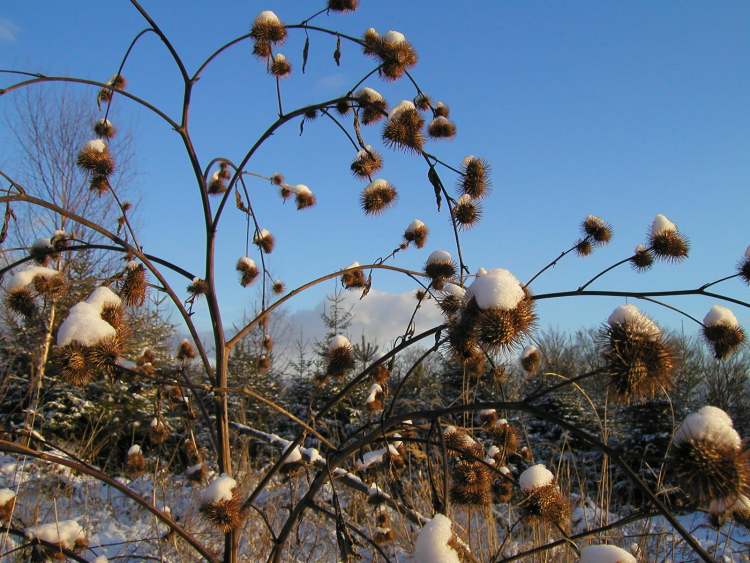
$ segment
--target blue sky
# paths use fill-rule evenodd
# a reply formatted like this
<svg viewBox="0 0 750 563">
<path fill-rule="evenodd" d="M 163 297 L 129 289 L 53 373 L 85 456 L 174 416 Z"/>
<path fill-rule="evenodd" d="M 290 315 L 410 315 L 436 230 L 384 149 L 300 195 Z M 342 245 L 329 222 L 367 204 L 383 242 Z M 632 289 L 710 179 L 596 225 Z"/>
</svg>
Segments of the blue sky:
<svg viewBox="0 0 750 563">
<path fill-rule="evenodd" d="M 364 0 L 356 14 L 321 16 L 314 23 L 358 36 L 368 27 L 402 30 L 421 55 L 413 74 L 428 94 L 447 103 L 460 132 L 454 141 L 430 142 L 428 149 L 453 164 L 468 154 L 480 155 L 492 163 L 494 191 L 484 205 L 483 223 L 462 236 L 468 266 L 507 267 L 524 280 L 576 239 L 579 223 L 589 212 L 606 218 L 616 229 L 612 245 L 583 260 L 572 256 L 535 283 L 535 292 L 571 289 L 609 264 L 628 255 L 643 238 L 654 214 L 665 213 L 692 241 L 691 259 L 678 265 L 659 264 L 648 274 L 636 275 L 625 268 L 595 284 L 597 289 L 662 289 L 694 287 L 732 272 L 750 239 L 747 217 L 750 170 L 750 33 L 750 3 L 739 1 L 706 2 L 594 1 L 564 2 L 375 2 Z M 259 151 L 248 169 L 267 174 L 280 170 L 291 183 L 307 183 L 318 196 L 318 206 L 301 212 L 281 203 L 270 185 L 250 182 L 259 221 L 277 236 L 277 248 L 270 257 L 272 272 L 290 287 L 358 260 L 363 263 L 391 251 L 410 220 L 418 216 L 432 228 L 427 248 L 403 252 L 396 264 L 418 269 L 432 249 L 454 250 L 446 212 L 437 213 L 422 161 L 383 149 L 385 176 L 400 190 L 398 204 L 380 217 L 364 217 L 357 207 L 362 184 L 348 172 L 353 150 L 341 133 L 320 118 L 299 134 L 298 121 L 292 122 Z M 11 0 L 0 5 L 0 66 L 104 80 L 112 75 L 128 42 L 145 24 L 127 2 L 34 3 Z M 178 137 L 157 119 L 125 100 L 116 100 L 113 117 L 117 125 L 131 129 L 137 142 L 137 191 L 141 192 L 140 237 L 147 251 L 166 256 L 197 272 L 201 269 L 203 236 L 196 188 Z M 190 129 L 202 162 L 224 155 L 239 160 L 249 145 L 276 118 L 274 84 L 246 42 L 232 49 L 205 73 L 194 94 Z M 165 30 L 191 70 L 217 45 L 246 32 L 260 9 L 274 9 L 286 23 L 296 23 L 320 8 L 313 2 L 144 2 L 145 6 Z M 300 74 L 304 33 L 293 31 L 282 49 L 294 66 L 293 76 L 282 83 L 286 110 L 342 94 L 375 64 L 345 41 L 341 68 L 332 61 L 335 39 L 312 32 L 308 72 Z M 130 90 L 177 116 L 181 95 L 180 79 L 168 55 L 154 37 L 147 37 L 136 49 L 125 70 Z M 231 209 L 220 229 L 220 289 L 227 321 L 238 320 L 256 295 L 238 286 L 233 264 L 244 251 L 244 221 Z M 600 323 L 619 300 L 600 298 L 545 301 L 540 307 L 542 325 L 569 328 Z M 406 81 L 384 83 L 374 78 L 366 83 L 381 91 L 392 105 L 415 94 Z M 402 277 L 379 272 L 374 279 L 378 291 L 396 293 L 413 289 Z M 333 287 L 326 285 L 292 301 L 291 312 L 312 309 Z M 695 298 L 672 301 L 701 318 L 713 302 Z M 665 324 L 680 327 L 680 318 L 645 304 L 643 308 Z M 1 162 L 11 169 L 13 151 L 0 124 Z M 750 290 L 735 279 L 720 287 L 734 296 L 747 298 Z M 380 125 L 364 129 L 365 139 L 379 146 Z M 456 177 L 442 170 L 443 180 L 452 187 Z M 746 325 L 750 317 L 745 311 L 735 311 Z"/>
</svg>

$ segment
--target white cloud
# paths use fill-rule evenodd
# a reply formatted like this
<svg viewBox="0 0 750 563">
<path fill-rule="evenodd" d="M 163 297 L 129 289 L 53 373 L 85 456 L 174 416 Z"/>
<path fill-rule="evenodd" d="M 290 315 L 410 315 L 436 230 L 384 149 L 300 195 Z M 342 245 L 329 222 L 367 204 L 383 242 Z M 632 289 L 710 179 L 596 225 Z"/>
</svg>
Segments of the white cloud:
<svg viewBox="0 0 750 563">
<path fill-rule="evenodd" d="M 383 347 L 387 347 L 406 330 L 407 325 L 417 303 L 414 291 L 399 293 L 392 293 L 371 289 L 368 295 L 360 300 L 360 291 L 347 291 L 344 298 L 344 307 L 351 310 L 353 317 L 351 325 L 347 331 L 352 341 L 357 342 L 363 333 L 369 341 L 379 344 Z M 285 320 L 291 328 L 290 338 L 295 339 L 301 334 L 306 341 L 311 342 L 324 336 L 326 330 L 320 317 L 324 304 L 322 303 L 313 309 L 300 310 L 288 313 Z M 442 323 L 443 317 L 433 299 L 428 299 L 423 301 L 421 306 L 415 317 L 416 334 Z"/>
<path fill-rule="evenodd" d="M 10 42 L 15 41 L 18 34 L 21 29 L 11 21 L 7 19 L 0 18 L 0 41 L 8 41 Z"/>
</svg>

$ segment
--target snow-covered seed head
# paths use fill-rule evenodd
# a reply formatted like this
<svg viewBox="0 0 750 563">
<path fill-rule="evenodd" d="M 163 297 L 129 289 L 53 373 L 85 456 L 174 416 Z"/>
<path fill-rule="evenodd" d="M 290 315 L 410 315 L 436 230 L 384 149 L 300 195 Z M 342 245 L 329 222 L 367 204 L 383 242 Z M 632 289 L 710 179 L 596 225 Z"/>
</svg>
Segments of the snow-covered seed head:
<svg viewBox="0 0 750 563">
<path fill-rule="evenodd" d="M 375 29 L 371 28 L 364 33 L 364 54 L 374 55 L 380 58 L 382 62 L 380 69 L 380 75 L 392 80 L 400 78 L 407 69 L 415 65 L 417 61 L 417 56 L 416 52 L 403 34 L 397 31 L 388 31 L 382 38 Z"/>
<path fill-rule="evenodd" d="M 673 346 L 662 334 L 658 326 L 635 306 L 630 304 L 617 307 L 610 316 L 606 325 L 601 329 L 599 338 L 602 355 L 610 381 L 610 391 L 616 399 L 625 402 L 652 397 L 672 386 L 672 377 L 677 359 Z"/>
<path fill-rule="evenodd" d="M 530 332 L 536 321 L 533 300 L 528 292 L 510 271 L 498 268 L 487 271 L 483 276 L 478 276 L 469 288 L 467 296 L 471 298 L 459 321 L 451 330 L 458 338 L 454 341 L 454 346 L 463 340 L 468 343 L 476 340 L 488 350 L 507 350 L 516 346 Z"/>
<path fill-rule="evenodd" d="M 507 457 L 513 453 L 517 452 L 520 441 L 518 433 L 514 427 L 505 419 L 497 419 L 493 423 L 488 425 L 487 430 L 493 434 L 494 440 L 499 451 L 493 456 L 504 462 Z"/>
<path fill-rule="evenodd" d="M 368 55 L 376 55 L 380 46 L 382 39 L 379 33 L 375 29 L 371 27 L 366 30 L 363 36 L 364 48 L 364 53 Z"/>
<path fill-rule="evenodd" d="M 706 406 L 687 416 L 675 433 L 669 466 L 678 484 L 687 495 L 704 507 L 716 501 L 732 505 L 740 495 L 746 495 L 750 476 L 750 465 L 747 452 L 743 452 L 741 438 L 734 428 L 730 417 L 722 410 L 715 407 Z"/>
<path fill-rule="evenodd" d="M 372 182 L 362 191 L 360 199 L 362 209 L 367 215 L 378 214 L 393 204 L 397 197 L 397 192 L 394 186 L 384 179 L 377 179 Z"/>
<path fill-rule="evenodd" d="M 96 135 L 109 139 L 113 138 L 116 133 L 116 129 L 108 119 L 101 118 L 95 122 L 94 127 L 94 131 Z"/>
<path fill-rule="evenodd" d="M 156 445 L 164 444 L 171 434 L 171 430 L 164 420 L 159 417 L 154 417 L 149 425 L 148 437 L 151 444 Z"/>
<path fill-rule="evenodd" d="M 519 477 L 519 484 L 526 497 L 522 504 L 525 515 L 531 519 L 562 526 L 566 524 L 570 514 L 570 506 L 568 501 L 561 493 L 555 482 L 554 475 L 542 464 L 537 464 L 526 469 Z"/>
<path fill-rule="evenodd" d="M 627 551 L 619 547 L 612 545 L 590 545 L 585 547 L 581 551 L 581 557 L 579 563 L 637 563 L 637 559 Z"/>
<path fill-rule="evenodd" d="M 218 195 L 222 194 L 226 192 L 228 188 L 226 184 L 221 170 L 220 170 L 213 173 L 209 180 L 208 184 L 207 189 L 208 194 L 213 195 Z"/>
<path fill-rule="evenodd" d="M 468 195 L 474 199 L 480 199 L 487 193 L 489 186 L 489 173 L 490 171 L 489 164 L 484 160 L 474 156 L 468 156 L 463 160 L 462 167 L 462 175 L 459 181 L 459 189 L 462 194 Z"/>
<path fill-rule="evenodd" d="M 381 385 L 377 383 L 371 385 L 365 404 L 367 410 L 374 413 L 382 411 L 384 407 L 384 397 L 385 399 L 384 391 Z"/>
<path fill-rule="evenodd" d="M 282 53 L 277 53 L 273 56 L 271 65 L 269 69 L 272 74 L 277 77 L 284 77 L 288 76 L 291 72 L 291 65 L 286 58 Z"/>
<path fill-rule="evenodd" d="M 353 347 L 348 339 L 342 335 L 337 335 L 330 341 L 327 353 L 327 364 L 326 375 L 338 377 L 343 375 L 354 367 Z"/>
<path fill-rule="evenodd" d="M 286 288 L 285 284 L 281 281 L 280 280 L 276 280 L 272 285 L 271 289 L 274 294 L 278 295 L 283 294 Z"/>
<path fill-rule="evenodd" d="M 481 459 L 484 455 L 484 450 L 481 444 L 474 439 L 468 432 L 463 429 L 452 426 L 447 426 L 443 433 L 444 439 L 449 456 L 454 457 L 465 455 L 473 456 Z"/>
<path fill-rule="evenodd" d="M 641 243 L 635 247 L 634 254 L 630 259 L 630 264 L 636 271 L 641 272 L 648 270 L 653 265 L 654 259 L 653 253 L 643 245 Z"/>
<path fill-rule="evenodd" d="M 745 334 L 743 330 L 732 311 L 726 307 L 719 305 L 714 305 L 706 315 L 703 322 L 703 334 L 706 339 L 713 348 L 716 359 L 724 359 L 731 355 L 745 341 Z"/>
<path fill-rule="evenodd" d="M 450 112 L 449 107 L 441 101 L 438 101 L 435 106 L 434 110 L 434 114 L 439 117 L 443 117 L 448 118 Z"/>
<path fill-rule="evenodd" d="M 274 250 L 275 240 L 272 234 L 266 229 L 262 229 L 255 233 L 253 239 L 253 243 L 262 249 L 265 253 L 270 253 Z"/>
<path fill-rule="evenodd" d="M 416 540 L 414 556 L 414 563 L 459 563 L 461 550 L 457 538 L 452 530 L 452 522 L 447 516 L 438 513 L 430 520 L 424 526 L 419 532 Z"/>
<path fill-rule="evenodd" d="M 413 242 L 417 248 L 423 248 L 426 242 L 429 230 L 425 223 L 418 219 L 414 219 L 407 227 L 404 233 L 404 239 L 408 242 Z"/>
<path fill-rule="evenodd" d="M 414 99 L 415 107 L 421 111 L 428 111 L 431 107 L 431 102 L 430 97 L 423 93 L 419 93 Z"/>
<path fill-rule="evenodd" d="M 264 58 L 270 56 L 272 51 L 272 45 L 283 42 L 287 35 L 286 29 L 276 14 L 271 11 L 267 10 L 261 12 L 254 20 L 250 33 L 254 40 L 253 52 L 258 56 Z"/>
<path fill-rule="evenodd" d="M 184 362 L 192 360 L 196 357 L 196 353 L 194 348 L 191 342 L 187 339 L 183 339 L 178 347 L 176 357 L 179 361 Z"/>
<path fill-rule="evenodd" d="M 368 144 L 364 149 L 360 149 L 351 165 L 351 169 L 354 174 L 359 177 L 368 178 L 382 168 L 382 157 Z"/>
<path fill-rule="evenodd" d="M 590 215 L 583 221 L 581 228 L 584 235 L 592 240 L 595 244 L 606 244 L 611 240 L 612 234 L 612 229 L 610 225 L 598 216 Z"/>
<path fill-rule="evenodd" d="M 283 174 L 279 173 L 274 173 L 270 178 L 270 182 L 275 185 L 280 186 L 284 184 L 284 178 Z"/>
<path fill-rule="evenodd" d="M 252 283 L 257 277 L 259 272 L 255 262 L 251 257 L 244 256 L 239 258 L 235 268 L 240 274 L 240 283 L 242 287 L 246 287 Z"/>
<path fill-rule="evenodd" d="M 425 273 L 432 281 L 433 288 L 440 290 L 443 288 L 445 281 L 453 277 L 456 273 L 456 267 L 449 252 L 442 250 L 435 250 L 428 257 L 425 266 Z"/>
<path fill-rule="evenodd" d="M 682 260 L 688 256 L 689 244 L 687 240 L 678 230 L 675 224 L 662 214 L 657 214 L 652 224 L 649 235 L 649 243 L 653 252 L 656 257 L 674 261 Z"/>
<path fill-rule="evenodd" d="M 209 287 L 207 282 L 201 278 L 195 277 L 187 287 L 187 291 L 193 296 L 197 296 L 204 295 L 208 292 Z"/>
<path fill-rule="evenodd" d="M 538 348 L 531 344 L 523 349 L 520 360 L 523 370 L 529 374 L 533 374 L 537 372 L 541 366 L 542 361 L 541 354 Z"/>
<path fill-rule="evenodd" d="M 228 532 L 239 527 L 243 521 L 242 503 L 236 481 L 227 475 L 222 474 L 211 482 L 211 484 L 201 493 L 200 511 L 204 518 L 224 533 Z"/>
<path fill-rule="evenodd" d="M 292 187 L 292 190 L 295 194 L 295 202 L 298 210 L 299 210 L 314 206 L 316 202 L 315 196 L 308 186 L 302 184 L 298 184 Z"/>
<path fill-rule="evenodd" d="M 459 459 L 454 463 L 451 478 L 450 496 L 453 502 L 460 505 L 477 506 L 486 506 L 492 501 L 492 477 L 489 468 L 482 462 L 472 459 Z"/>
<path fill-rule="evenodd" d="M 382 134 L 384 143 L 391 148 L 400 148 L 408 151 L 421 152 L 424 144 L 424 137 L 422 130 L 424 124 L 424 120 L 411 101 L 404 100 L 389 112 L 388 120 Z"/>
<path fill-rule="evenodd" d="M 145 301 L 147 285 L 146 273 L 143 265 L 133 261 L 127 264 L 123 279 L 119 290 L 120 296 L 126 305 L 132 307 L 140 307 Z"/>
<path fill-rule="evenodd" d="M 39 265 L 45 266 L 49 263 L 50 259 L 57 256 L 56 250 L 49 238 L 41 238 L 36 240 L 35 240 L 29 248 L 29 256 Z"/>
<path fill-rule="evenodd" d="M 341 280 L 342 286 L 347 289 L 358 289 L 366 286 L 366 280 L 364 271 L 360 269 L 357 269 L 342 273 Z M 356 268 L 360 266 L 359 262 L 354 262 L 345 269 Z"/>
<path fill-rule="evenodd" d="M 130 447 L 126 455 L 126 459 L 125 470 L 128 476 L 132 479 L 134 479 L 140 476 L 145 472 L 146 464 L 145 458 L 139 445 L 136 444 Z"/>
<path fill-rule="evenodd" d="M 479 202 L 471 198 L 467 193 L 458 198 L 453 210 L 454 220 L 457 227 L 464 229 L 468 229 L 474 226 L 480 219 L 482 212 Z"/>
<path fill-rule="evenodd" d="M 106 143 L 100 139 L 94 139 L 87 142 L 80 151 L 77 158 L 77 165 L 82 169 L 100 176 L 108 176 L 114 172 L 115 164 Z"/>
<path fill-rule="evenodd" d="M 363 110 L 362 115 L 362 121 L 365 126 L 378 121 L 386 115 L 387 103 L 381 94 L 377 91 L 369 87 L 365 87 L 356 92 L 355 96 Z"/>
<path fill-rule="evenodd" d="M 343 12 L 356 10 L 358 4 L 358 0 L 328 0 L 328 10 Z"/>
<path fill-rule="evenodd" d="M 441 296 L 438 300 L 438 305 L 446 316 L 451 317 L 457 314 L 462 309 L 466 292 L 464 288 L 458 285 L 451 283 L 445 283 L 441 291 Z"/>
<path fill-rule="evenodd" d="M 16 493 L 12 489 L 4 488 L 0 490 L 0 521 L 9 522 L 14 510 L 16 499 Z"/>
<path fill-rule="evenodd" d="M 439 115 L 428 124 L 428 133 L 431 138 L 453 138 L 456 134 L 456 125 L 446 117 Z"/>
</svg>

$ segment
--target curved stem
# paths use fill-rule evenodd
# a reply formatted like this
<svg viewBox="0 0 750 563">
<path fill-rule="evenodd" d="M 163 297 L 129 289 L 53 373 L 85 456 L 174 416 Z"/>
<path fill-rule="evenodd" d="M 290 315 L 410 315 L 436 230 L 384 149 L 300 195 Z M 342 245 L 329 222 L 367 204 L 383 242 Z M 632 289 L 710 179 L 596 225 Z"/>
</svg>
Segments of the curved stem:
<svg viewBox="0 0 750 563">
<path fill-rule="evenodd" d="M 17 71 L 0 69 L 0 73 L 10 73 L 37 76 L 36 78 L 23 81 L 4 88 L 0 88 L 0 96 L 31 85 L 48 82 L 60 82 L 89 85 L 112 90 L 148 109 L 170 125 L 173 129 L 177 130 L 181 127 L 164 112 L 149 102 L 126 91 L 98 81 L 71 77 L 36 75 L 28 73 L 24 73 Z"/>
<path fill-rule="evenodd" d="M 566 250 L 562 251 L 558 256 L 546 265 L 535 274 L 529 279 L 524 286 L 524 288 L 528 287 L 532 282 L 536 280 L 539 276 L 550 268 L 554 267 L 558 262 L 560 260 L 565 256 L 576 249 L 578 245 L 578 242 L 571 247 Z"/>
<path fill-rule="evenodd" d="M 628 257 L 613 264 L 600 272 L 590 279 L 585 283 L 578 288 L 579 291 L 582 291 L 596 280 L 615 268 L 632 260 L 635 255 L 633 255 Z"/>
</svg>

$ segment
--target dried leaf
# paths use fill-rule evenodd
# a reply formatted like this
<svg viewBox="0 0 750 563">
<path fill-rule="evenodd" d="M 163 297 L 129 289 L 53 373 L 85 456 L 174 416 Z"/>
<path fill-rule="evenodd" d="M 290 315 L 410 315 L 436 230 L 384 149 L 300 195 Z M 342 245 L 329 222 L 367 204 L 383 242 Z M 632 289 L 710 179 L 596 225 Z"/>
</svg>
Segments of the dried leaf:
<svg viewBox="0 0 750 563">
<path fill-rule="evenodd" d="M 303 118 L 300 123 L 299 134 L 300 137 L 303 134 L 304 128 L 305 119 Z"/>
<path fill-rule="evenodd" d="M 437 208 L 440 212 L 442 199 L 441 197 L 441 193 L 443 189 L 443 185 L 441 180 L 433 165 L 431 165 L 428 172 L 428 178 L 434 189 L 436 200 Z"/>
<path fill-rule="evenodd" d="M 304 44 L 302 56 L 303 56 L 302 72 L 304 75 L 306 66 L 308 60 L 309 50 L 309 46 L 310 42 L 309 40 L 309 36 L 307 36 Z"/>
<path fill-rule="evenodd" d="M 0 231 L 0 245 L 6 240 L 9 228 L 9 224 L 11 219 L 15 220 L 16 218 L 15 214 L 11 208 L 9 203 L 7 203 L 6 206 L 2 228 Z"/>
<path fill-rule="evenodd" d="M 238 209 L 243 212 L 248 213 L 249 213 L 249 209 L 245 204 L 238 190 L 235 189 L 235 200 L 237 209 Z"/>
<path fill-rule="evenodd" d="M 335 61 L 337 66 L 340 66 L 341 50 L 341 38 L 339 35 L 337 38 L 336 48 L 333 55 L 334 61 Z"/>
</svg>

